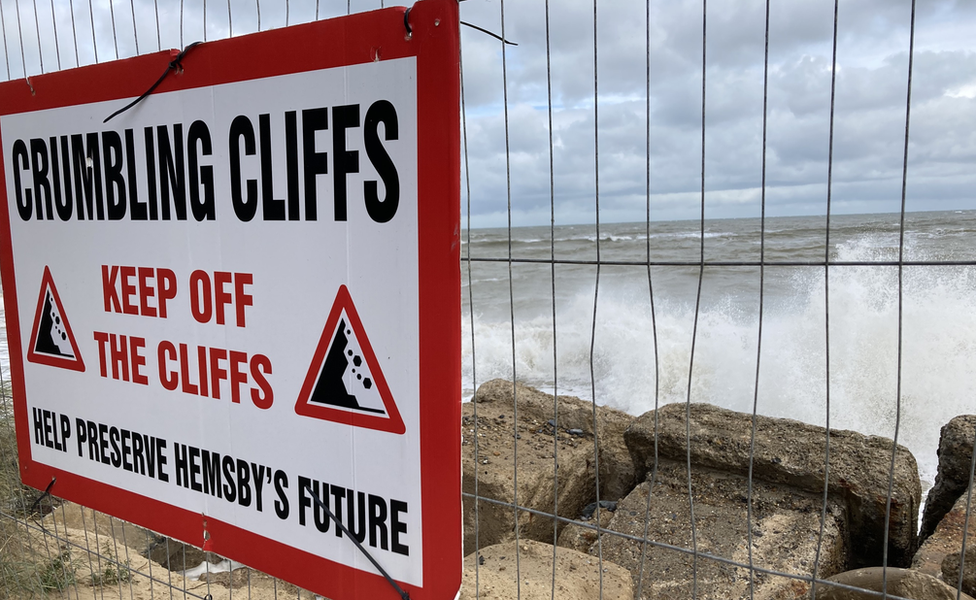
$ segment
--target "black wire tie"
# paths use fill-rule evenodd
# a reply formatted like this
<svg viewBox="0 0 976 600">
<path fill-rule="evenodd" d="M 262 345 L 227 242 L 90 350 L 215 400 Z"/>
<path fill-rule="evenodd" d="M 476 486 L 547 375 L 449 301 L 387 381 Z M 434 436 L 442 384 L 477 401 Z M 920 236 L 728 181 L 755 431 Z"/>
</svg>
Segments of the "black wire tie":
<svg viewBox="0 0 976 600">
<path fill-rule="evenodd" d="M 408 592 L 404 591 L 389 574 L 385 571 L 360 542 L 333 513 L 326 504 L 324 504 L 312 490 L 310 484 L 305 487 L 318 507 L 325 511 L 328 516 L 336 525 L 356 546 L 382 575 L 400 596 L 401 600 L 411 600 Z"/>
<path fill-rule="evenodd" d="M 45 489 L 42 495 L 37 498 L 31 506 L 29 512 L 28 510 L 28 515 L 33 514 L 35 510 L 43 499 L 51 495 L 51 490 L 56 481 L 56 477 L 52 477 L 52 479 Z"/>
<path fill-rule="evenodd" d="M 461 20 L 459 24 L 467 26 L 486 34 L 506 44 L 516 46 L 519 44 L 507 40 L 502 37 L 501 36 L 481 27 L 475 25 Z"/>
<path fill-rule="evenodd" d="M 136 99 L 127 105 L 108 116 L 102 123 L 106 123 L 120 114 L 130 109 L 154 92 L 156 88 L 160 85 L 171 71 L 183 71 L 182 60 L 187 53 L 193 48 L 202 42 L 197 41 L 187 46 L 168 64 L 166 69 L 155 83 L 149 89 Z"/>
<path fill-rule="evenodd" d="M 408 36 L 412 36 L 412 28 L 409 22 L 409 15 L 412 9 L 412 6 L 406 9 L 404 13 L 404 25 L 407 32 Z"/>
</svg>

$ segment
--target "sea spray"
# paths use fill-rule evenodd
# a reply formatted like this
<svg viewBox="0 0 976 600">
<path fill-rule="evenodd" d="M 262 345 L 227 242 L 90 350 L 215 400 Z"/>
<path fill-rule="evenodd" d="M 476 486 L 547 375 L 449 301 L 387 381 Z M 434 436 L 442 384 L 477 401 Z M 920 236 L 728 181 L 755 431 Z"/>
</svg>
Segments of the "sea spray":
<svg viewBox="0 0 976 600">
<path fill-rule="evenodd" d="M 470 397 L 476 385 L 494 377 L 513 378 L 545 390 L 592 399 L 637 415 L 662 404 L 688 401 L 688 379 L 698 267 L 653 267 L 658 356 L 656 366 L 646 267 L 602 268 L 593 340 L 594 268 L 577 268 L 565 278 L 557 272 L 556 325 L 554 330 L 548 265 L 516 266 L 512 292 L 515 316 L 513 340 L 508 280 L 492 270 L 493 288 L 475 280 L 473 337 L 468 313 L 462 318 L 464 395 Z M 936 450 L 941 426 L 957 415 L 976 411 L 976 268 L 965 266 L 908 266 L 903 269 L 900 423 L 897 440 L 916 455 L 923 480 L 931 484 L 937 468 Z M 898 268 L 891 266 L 831 266 L 829 272 L 830 368 L 830 426 L 893 438 L 898 410 Z M 825 269 L 821 266 L 766 267 L 762 349 L 756 403 L 758 413 L 823 425 L 827 422 Z M 690 399 L 751 413 L 756 387 L 759 268 L 712 266 L 704 271 Z M 836 243 L 831 259 L 848 262 L 897 260 L 897 235 L 864 226 Z M 953 257 L 953 248 L 933 245 L 931 236 L 960 236 L 944 229 L 911 233 L 905 253 L 914 260 L 938 260 Z M 469 296 L 461 299 L 467 312 Z"/>
</svg>

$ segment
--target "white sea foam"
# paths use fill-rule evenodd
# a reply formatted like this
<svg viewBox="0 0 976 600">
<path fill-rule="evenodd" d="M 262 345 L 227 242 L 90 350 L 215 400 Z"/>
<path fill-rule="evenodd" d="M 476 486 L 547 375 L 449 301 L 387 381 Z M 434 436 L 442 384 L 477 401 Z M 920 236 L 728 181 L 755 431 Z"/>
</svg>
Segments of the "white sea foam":
<svg viewBox="0 0 976 600">
<path fill-rule="evenodd" d="M 968 267 L 906 267 L 903 272 L 900 404 L 898 380 L 898 270 L 892 267 L 833 267 L 829 278 L 830 362 L 830 426 L 893 438 L 899 417 L 898 440 L 916 455 L 923 480 L 931 483 L 937 468 L 936 450 L 941 426 L 956 415 L 973 412 L 976 382 L 976 270 Z M 555 371 L 559 392 L 576 395 L 638 415 L 661 403 L 686 402 L 695 304 L 670 300 L 665 290 L 655 297 L 659 377 L 656 387 L 653 327 L 646 290 L 642 299 L 632 291 L 601 286 L 593 338 L 593 288 L 579 290 L 574 296 L 557 299 L 556 367 L 554 371 L 552 309 L 515 321 L 514 376 L 519 380 L 552 392 Z M 794 418 L 823 426 L 827 420 L 825 289 L 823 268 L 797 269 L 789 283 L 793 293 L 766 299 L 756 408 L 760 414 Z M 731 297 L 726 301 L 709 302 L 699 313 L 690 401 L 709 402 L 740 411 L 752 411 L 756 384 L 758 311 L 745 308 L 759 300 Z M 511 323 L 475 316 L 476 383 L 497 377 L 512 378 L 513 339 Z M 886 249 L 887 235 L 865 236 L 838 248 L 839 261 L 877 259 Z M 469 318 L 465 316 L 463 346 L 465 395 L 473 394 L 472 348 Z"/>
</svg>

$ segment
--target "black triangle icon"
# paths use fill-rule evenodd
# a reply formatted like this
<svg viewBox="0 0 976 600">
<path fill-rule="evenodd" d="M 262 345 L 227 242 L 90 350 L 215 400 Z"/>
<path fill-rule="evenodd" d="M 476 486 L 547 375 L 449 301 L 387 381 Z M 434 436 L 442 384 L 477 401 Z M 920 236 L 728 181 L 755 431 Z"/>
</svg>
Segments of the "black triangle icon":
<svg viewBox="0 0 976 600">
<path fill-rule="evenodd" d="M 309 402 L 377 413 L 386 415 L 385 409 L 360 405 L 356 395 L 349 393 L 343 377 L 350 363 L 362 365 L 362 357 L 348 350 L 350 340 L 346 333 L 347 327 L 344 319 L 340 319 L 339 323 L 323 364 L 321 373 L 310 397 Z M 363 385 L 368 389 L 372 387 L 372 381 L 371 377 L 366 377 Z M 363 379 L 360 373 L 359 381 Z"/>
<path fill-rule="evenodd" d="M 85 366 L 76 341 L 49 268 L 45 267 L 41 282 L 40 291 L 27 356 L 29 362 L 84 372 Z"/>
<path fill-rule="evenodd" d="M 347 288 L 343 284 L 338 292 L 310 366 L 295 408 L 298 415 L 399 434 L 406 432 L 404 424 Z"/>
</svg>

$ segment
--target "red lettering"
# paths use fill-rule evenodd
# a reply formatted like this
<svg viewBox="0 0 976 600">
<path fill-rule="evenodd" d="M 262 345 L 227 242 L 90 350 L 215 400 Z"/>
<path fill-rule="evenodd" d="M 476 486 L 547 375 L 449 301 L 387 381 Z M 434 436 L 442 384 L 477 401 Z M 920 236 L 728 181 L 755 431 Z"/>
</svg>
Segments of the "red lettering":
<svg viewBox="0 0 976 600">
<path fill-rule="evenodd" d="M 198 346 L 197 351 L 200 394 L 200 395 L 206 397 L 209 395 L 207 368 L 207 364 L 206 347 Z M 219 396 L 219 388 L 218 390 L 218 398 Z"/>
<path fill-rule="evenodd" d="M 223 360 L 227 360 L 227 351 L 223 349 L 211 348 L 209 354 L 209 363 L 211 379 L 212 397 L 216 399 L 220 399 L 220 380 L 226 381 L 228 373 L 226 369 L 219 366 L 219 361 Z"/>
<path fill-rule="evenodd" d="M 101 265 L 103 292 L 104 312 L 121 312 L 121 307 L 116 287 L 119 270 L 118 266 L 112 266 L 110 271 L 108 266 Z"/>
<path fill-rule="evenodd" d="M 106 347 L 109 338 L 107 333 L 95 331 L 93 334 L 96 342 L 98 342 L 99 355 L 100 377 L 107 378 Z"/>
<path fill-rule="evenodd" d="M 157 269 L 157 276 L 159 283 L 159 316 L 166 319 L 167 315 L 166 302 L 171 299 L 175 298 L 177 292 L 176 277 L 173 271 L 169 269 Z"/>
<path fill-rule="evenodd" d="M 272 367 L 270 359 L 266 356 L 262 354 L 257 354 L 252 357 L 250 364 L 251 375 L 259 389 L 251 389 L 251 399 L 255 406 L 261 409 L 267 409 L 271 407 L 273 402 L 273 390 L 264 374 L 272 374 Z"/>
<path fill-rule="evenodd" d="M 123 335 L 109 334 L 110 340 L 110 351 L 112 370 L 112 377 L 115 379 L 121 379 L 125 381 L 129 381 L 129 363 L 127 338 Z"/>
<path fill-rule="evenodd" d="M 136 296 L 136 285 L 134 282 L 130 283 L 128 279 L 136 277 L 136 271 L 135 267 L 127 266 L 122 266 L 120 269 L 122 312 L 126 314 L 136 315 L 140 313 L 138 307 L 132 300 L 132 296 Z"/>
<path fill-rule="evenodd" d="M 250 400 L 257 408 L 266 409 L 272 407 L 274 396 L 268 377 L 272 372 L 271 360 L 261 353 L 249 356 L 247 352 L 202 346 L 197 346 L 196 358 L 199 377 L 199 384 L 190 380 L 192 352 L 187 344 L 175 344 L 164 340 L 158 346 L 157 352 L 160 382 L 165 389 L 204 397 L 221 398 L 221 382 L 229 382 L 230 400 L 236 404 L 240 404 L 245 394 L 249 393 Z M 142 347 L 145 341 L 141 338 L 132 338 L 129 345 Z M 114 339 L 108 334 L 103 334 L 108 342 Z"/>
<path fill-rule="evenodd" d="M 137 270 L 138 278 L 139 300 L 139 310 L 141 315 L 155 317 L 157 313 L 156 307 L 148 305 L 148 298 L 155 296 L 155 289 L 150 285 L 149 279 L 154 277 L 154 269 L 146 267 L 139 267 Z"/>
<path fill-rule="evenodd" d="M 242 371 L 240 367 L 248 364 L 248 358 L 246 352 L 233 351 L 229 351 L 230 373 L 230 377 L 232 397 L 232 402 L 236 403 L 240 403 L 240 385 L 248 383 L 248 376 L 246 371 Z"/>
<path fill-rule="evenodd" d="M 139 351 L 145 348 L 146 339 L 139 337 L 131 337 L 130 350 L 130 356 L 132 368 L 132 381 L 137 384 L 148 385 L 148 377 L 142 371 L 142 367 L 146 366 L 146 359 Z"/>
<path fill-rule="evenodd" d="M 192 272 L 189 280 L 190 286 L 190 296 L 191 312 L 195 320 L 201 323 L 207 323 L 212 319 L 211 287 L 209 275 L 205 271 L 197 270 Z"/>
<path fill-rule="evenodd" d="M 235 291 L 236 323 L 238 327 L 245 328 L 245 306 L 253 306 L 253 296 L 244 291 L 244 285 L 253 285 L 253 275 L 248 273 L 235 273 L 234 277 Z"/>
<path fill-rule="evenodd" d="M 180 379 L 182 386 L 182 392 L 195 395 L 199 394 L 199 387 L 189 380 L 189 372 L 188 349 L 187 344 L 180 343 L 179 346 Z"/>
<path fill-rule="evenodd" d="M 178 379 L 176 371 L 166 371 L 168 360 L 176 360 L 176 350 L 172 343 L 167 341 L 163 341 L 158 344 L 157 351 L 157 362 L 160 381 L 163 387 L 170 391 L 176 390 L 178 386 Z"/>
<path fill-rule="evenodd" d="M 225 284 L 231 283 L 233 275 L 229 272 L 221 272 L 219 271 L 214 273 L 214 286 L 216 314 L 216 320 L 218 324 L 225 325 L 225 306 L 231 303 L 233 299 L 232 294 L 224 289 Z"/>
<path fill-rule="evenodd" d="M 166 302 L 176 297 L 177 292 L 176 279 L 174 272 L 168 269 L 156 269 L 151 267 L 113 266 L 101 265 L 101 271 L 103 298 L 103 307 L 105 311 L 135 315 L 165 318 L 167 314 Z"/>
</svg>

